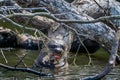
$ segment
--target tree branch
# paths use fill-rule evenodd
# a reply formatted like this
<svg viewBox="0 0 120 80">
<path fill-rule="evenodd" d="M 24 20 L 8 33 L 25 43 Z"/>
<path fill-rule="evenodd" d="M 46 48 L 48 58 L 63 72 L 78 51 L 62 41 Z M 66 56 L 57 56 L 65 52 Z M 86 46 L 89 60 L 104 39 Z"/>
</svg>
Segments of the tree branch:
<svg viewBox="0 0 120 80">
<path fill-rule="evenodd" d="M 2 18 L 5 19 L 10 22 L 11 21 L 6 18 L 8 17 L 21 16 L 31 17 L 38 16 L 42 16 L 52 19 L 57 22 L 62 23 L 85 23 L 83 24 L 88 23 L 94 23 L 102 21 L 106 19 L 112 20 L 116 19 L 120 19 L 120 15 L 116 15 L 106 16 L 100 17 L 96 19 L 87 21 L 86 19 L 85 21 L 83 20 L 69 19 L 64 20 L 66 19 L 60 19 L 56 17 L 55 18 L 55 14 L 52 14 L 44 12 L 39 12 L 41 13 L 37 12 L 39 13 L 26 14 L 22 13 L 13 13 L 15 14 L 5 16 L 1 15 L 2 17 L 1 16 L 1 20 Z M 13 21 L 12 23 L 14 24 Z M 16 25 L 16 24 L 15 23 L 15 25 Z M 18 26 L 19 26 L 19 25 L 18 24 Z M 22 26 L 21 25 L 21 27 L 22 27 Z"/>
<path fill-rule="evenodd" d="M 18 71 L 31 73 L 39 76 L 42 77 L 42 76 L 53 77 L 53 75 L 51 74 L 47 74 L 34 70 L 30 68 L 20 68 L 8 66 L 1 63 L 0 62 L 0 67 L 3 68 L 13 71 Z"/>
</svg>

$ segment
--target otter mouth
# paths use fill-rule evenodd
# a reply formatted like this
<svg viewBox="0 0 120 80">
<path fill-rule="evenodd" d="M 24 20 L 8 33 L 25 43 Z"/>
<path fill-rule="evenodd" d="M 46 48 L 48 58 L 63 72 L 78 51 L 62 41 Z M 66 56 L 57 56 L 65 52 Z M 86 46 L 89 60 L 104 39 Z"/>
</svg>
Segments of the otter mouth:
<svg viewBox="0 0 120 80">
<path fill-rule="evenodd" d="M 59 64 L 60 59 L 62 59 L 62 54 L 60 54 L 54 53 L 50 58 L 50 62 L 55 65 L 58 64 Z"/>
<path fill-rule="evenodd" d="M 66 60 L 62 54 L 63 53 L 59 54 L 61 53 L 53 53 L 55 54 L 51 56 L 53 57 L 50 58 L 50 64 L 51 62 L 53 66 L 54 64 L 54 68 L 60 68 L 64 66 L 65 66 L 66 62 L 64 61 Z"/>
<path fill-rule="evenodd" d="M 57 60 L 60 60 L 62 56 L 62 54 L 54 54 L 54 58 Z"/>
<path fill-rule="evenodd" d="M 63 54 L 61 53 L 52 53 L 45 52 L 41 53 L 35 61 L 35 64 L 33 64 L 37 67 L 43 67 L 53 69 L 58 68 L 62 66 L 64 66 L 65 62 L 63 61 L 65 61 L 63 57 Z M 47 55 L 50 54 L 52 55 Z"/>
</svg>

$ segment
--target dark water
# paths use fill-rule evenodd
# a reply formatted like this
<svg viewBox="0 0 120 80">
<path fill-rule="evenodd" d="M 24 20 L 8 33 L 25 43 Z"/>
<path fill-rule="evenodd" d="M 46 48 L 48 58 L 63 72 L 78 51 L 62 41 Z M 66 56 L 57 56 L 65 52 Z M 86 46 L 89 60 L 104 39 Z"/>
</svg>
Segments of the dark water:
<svg viewBox="0 0 120 80">
<path fill-rule="evenodd" d="M 60 73 L 55 75 L 55 78 L 43 77 L 41 77 L 41 78 L 33 74 L 29 73 L 22 72 L 10 71 L 6 71 L 5 69 L 1 68 L 0 69 L 0 80 L 80 80 L 80 79 L 85 77 L 92 76 L 101 72 L 101 71 L 104 67 L 106 64 L 108 60 L 108 54 L 102 49 L 101 49 L 95 53 L 96 54 L 91 55 L 92 63 L 91 65 L 88 65 L 89 61 L 90 61 L 87 55 L 81 54 L 79 53 L 76 58 L 76 60 L 74 63 L 73 61 L 75 58 L 75 53 L 70 53 L 68 58 L 69 64 L 69 68 L 66 73 L 60 72 Z M 26 53 L 28 55 L 26 56 L 24 61 L 28 67 L 32 67 L 32 66 L 34 62 L 34 60 L 37 56 L 39 52 L 40 51 L 35 51 L 21 50 L 17 49 L 19 50 L 3 50 L 4 53 L 8 61 L 8 63 L 5 63 L 5 61 L 1 54 L 0 55 L 0 63 L 4 63 L 4 64 L 13 66 L 19 61 L 17 57 L 15 56 L 18 55 L 19 57 L 23 57 Z M 116 66 L 103 80 L 120 80 L 120 66 Z M 20 67 L 23 65 L 21 64 L 18 66 Z"/>
</svg>

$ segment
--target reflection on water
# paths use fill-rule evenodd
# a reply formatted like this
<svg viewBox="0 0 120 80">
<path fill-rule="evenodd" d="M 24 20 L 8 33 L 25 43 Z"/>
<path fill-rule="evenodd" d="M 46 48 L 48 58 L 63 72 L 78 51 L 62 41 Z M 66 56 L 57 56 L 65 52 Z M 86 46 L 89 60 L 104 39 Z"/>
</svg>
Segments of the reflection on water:
<svg viewBox="0 0 120 80">
<path fill-rule="evenodd" d="M 9 71 L 4 70 L 6 69 L 0 68 L 0 80 L 80 80 L 80 79 L 85 77 L 92 76 L 101 72 L 101 71 L 104 67 L 107 62 L 108 58 L 108 54 L 104 51 L 102 49 L 100 50 L 96 53 L 91 56 L 92 60 L 92 65 L 90 66 L 87 65 L 89 61 L 89 59 L 87 55 L 79 54 L 77 58 L 76 59 L 75 64 L 77 65 L 73 65 L 74 53 L 70 54 L 69 59 L 69 64 L 70 64 L 69 68 L 65 74 L 62 74 L 62 71 L 61 74 L 57 75 L 56 74 L 54 78 L 44 77 L 39 77 L 33 74 L 23 72 L 19 72 L 13 71 L 15 72 Z M 25 54 L 29 54 L 25 57 L 24 63 L 25 62 L 27 66 L 32 67 L 32 66 L 34 62 L 34 60 L 37 56 L 39 52 L 40 51 L 35 51 L 19 50 L 12 50 L 8 51 L 9 50 L 5 51 L 4 50 L 4 54 L 5 54 L 8 61 L 8 64 L 6 65 L 10 65 L 13 66 L 19 61 L 17 57 L 15 56 L 18 55 L 19 57 L 23 57 Z M 116 66 L 103 80 L 119 80 L 120 78 L 120 66 Z M 2 63 L 6 64 L 1 54 L 0 56 L 0 63 Z M 23 66 L 22 64 L 19 66 Z"/>
</svg>

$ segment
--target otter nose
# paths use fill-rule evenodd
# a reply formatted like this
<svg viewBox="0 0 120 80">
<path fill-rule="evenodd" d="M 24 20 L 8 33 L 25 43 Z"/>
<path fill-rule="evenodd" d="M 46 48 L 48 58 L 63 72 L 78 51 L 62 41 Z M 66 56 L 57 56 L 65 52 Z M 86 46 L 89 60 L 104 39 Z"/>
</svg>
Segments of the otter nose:
<svg viewBox="0 0 120 80">
<path fill-rule="evenodd" d="M 58 54 L 61 54 L 63 50 L 60 48 L 55 48 L 55 52 Z"/>
</svg>

